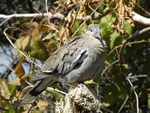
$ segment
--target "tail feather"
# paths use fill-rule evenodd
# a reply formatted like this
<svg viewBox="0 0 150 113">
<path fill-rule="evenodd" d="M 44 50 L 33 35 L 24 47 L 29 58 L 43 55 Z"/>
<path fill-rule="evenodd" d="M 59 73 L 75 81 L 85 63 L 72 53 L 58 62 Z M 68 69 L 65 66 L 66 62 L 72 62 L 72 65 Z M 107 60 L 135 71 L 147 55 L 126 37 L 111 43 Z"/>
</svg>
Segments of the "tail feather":
<svg viewBox="0 0 150 113">
<path fill-rule="evenodd" d="M 56 81 L 51 80 L 48 78 L 46 79 L 44 79 L 40 81 L 37 81 L 36 83 L 31 90 L 28 91 L 23 98 L 21 103 L 22 105 L 27 104 L 33 103 L 39 94 L 43 92 L 47 87 L 55 82 Z"/>
</svg>

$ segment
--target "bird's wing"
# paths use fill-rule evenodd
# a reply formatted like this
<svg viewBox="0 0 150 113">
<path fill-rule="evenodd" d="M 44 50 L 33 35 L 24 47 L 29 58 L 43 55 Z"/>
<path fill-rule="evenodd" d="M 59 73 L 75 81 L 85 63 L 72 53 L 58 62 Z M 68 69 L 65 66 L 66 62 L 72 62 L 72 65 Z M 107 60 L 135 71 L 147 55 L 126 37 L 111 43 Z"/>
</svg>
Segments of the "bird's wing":
<svg viewBox="0 0 150 113">
<path fill-rule="evenodd" d="M 88 54 L 88 50 L 85 45 L 85 41 L 84 38 L 80 37 L 75 37 L 77 38 L 72 39 L 59 49 L 52 54 L 53 55 L 49 57 L 46 61 L 41 69 L 38 74 L 31 79 L 34 80 L 39 80 L 47 77 L 51 75 L 60 74 L 66 74 L 72 70 L 77 66 L 80 66 L 83 62 L 87 56 Z M 44 74 L 41 74 L 42 73 Z"/>
</svg>

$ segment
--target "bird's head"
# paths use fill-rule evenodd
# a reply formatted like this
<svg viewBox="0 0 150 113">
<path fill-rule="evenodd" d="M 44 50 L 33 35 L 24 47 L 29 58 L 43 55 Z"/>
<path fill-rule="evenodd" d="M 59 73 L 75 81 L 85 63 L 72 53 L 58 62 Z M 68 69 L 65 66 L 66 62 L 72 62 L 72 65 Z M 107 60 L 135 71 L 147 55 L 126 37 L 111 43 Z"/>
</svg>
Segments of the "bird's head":
<svg viewBox="0 0 150 113">
<path fill-rule="evenodd" d="M 87 31 L 86 32 L 87 35 L 90 35 L 96 38 L 101 39 L 101 35 L 100 31 L 101 33 L 100 29 L 101 31 L 99 24 L 90 24 L 88 27 Z"/>
</svg>

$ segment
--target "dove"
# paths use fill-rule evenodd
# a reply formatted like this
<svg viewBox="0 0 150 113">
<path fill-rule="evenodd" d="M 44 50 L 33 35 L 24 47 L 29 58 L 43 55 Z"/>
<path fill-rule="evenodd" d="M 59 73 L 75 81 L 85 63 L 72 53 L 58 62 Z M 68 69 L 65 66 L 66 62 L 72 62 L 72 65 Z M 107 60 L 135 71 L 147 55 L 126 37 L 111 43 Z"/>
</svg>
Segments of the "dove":
<svg viewBox="0 0 150 113">
<path fill-rule="evenodd" d="M 78 83 L 92 79 L 96 77 L 101 71 L 102 67 L 103 67 L 106 56 L 106 52 L 107 46 L 105 42 L 102 38 L 100 33 L 101 31 L 99 24 L 90 24 L 87 29 L 85 33 L 84 32 L 82 36 L 77 36 L 73 38 L 72 38 L 61 47 L 52 54 L 45 62 L 42 67 L 31 79 L 32 80 L 36 81 L 36 82 L 33 87 L 28 91 L 22 99 L 21 105 L 22 104 L 26 104 L 33 103 L 39 94 L 43 92 L 48 86 L 50 86 L 56 82 L 61 82 L 65 84 L 69 84 Z"/>
</svg>

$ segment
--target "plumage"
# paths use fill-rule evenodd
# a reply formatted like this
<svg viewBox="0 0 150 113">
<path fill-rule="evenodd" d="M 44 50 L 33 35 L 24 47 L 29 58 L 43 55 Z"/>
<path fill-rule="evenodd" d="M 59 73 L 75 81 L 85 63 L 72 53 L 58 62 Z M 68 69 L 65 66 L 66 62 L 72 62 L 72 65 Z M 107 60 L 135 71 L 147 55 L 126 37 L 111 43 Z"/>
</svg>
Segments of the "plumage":
<svg viewBox="0 0 150 113">
<path fill-rule="evenodd" d="M 92 25 L 89 25 L 87 30 L 82 36 L 73 38 L 52 54 L 46 61 L 39 72 L 34 76 L 33 75 L 32 80 L 36 80 L 37 82 L 31 90 L 27 92 L 27 94 L 23 97 L 22 102 L 22 104 L 32 103 L 40 93 L 50 85 L 54 83 L 55 81 L 62 82 L 69 84 L 77 82 L 80 82 L 92 79 L 93 78 L 100 72 L 102 67 L 103 67 L 104 62 L 106 53 L 106 46 L 107 48 L 105 41 L 101 38 L 99 25 L 95 24 L 90 24 Z"/>
</svg>

